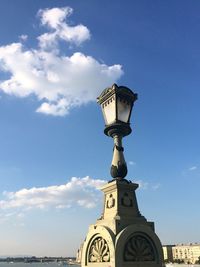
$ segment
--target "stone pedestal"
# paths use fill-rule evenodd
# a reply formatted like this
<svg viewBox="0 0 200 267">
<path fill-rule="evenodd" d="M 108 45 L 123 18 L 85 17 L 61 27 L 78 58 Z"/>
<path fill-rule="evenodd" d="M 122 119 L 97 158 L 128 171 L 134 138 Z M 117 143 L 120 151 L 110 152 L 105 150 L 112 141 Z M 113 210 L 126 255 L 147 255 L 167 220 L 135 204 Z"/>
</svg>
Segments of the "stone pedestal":
<svg viewBox="0 0 200 267">
<path fill-rule="evenodd" d="M 104 193 L 104 206 L 101 218 L 96 221 L 96 224 L 91 225 L 89 228 L 89 232 L 83 245 L 81 266 L 85 267 L 161 267 L 163 259 L 162 248 L 161 244 L 154 230 L 154 222 L 148 222 L 139 212 L 135 191 L 138 187 L 138 184 L 132 183 L 124 179 L 122 180 L 115 180 L 107 184 L 101 189 Z"/>
</svg>

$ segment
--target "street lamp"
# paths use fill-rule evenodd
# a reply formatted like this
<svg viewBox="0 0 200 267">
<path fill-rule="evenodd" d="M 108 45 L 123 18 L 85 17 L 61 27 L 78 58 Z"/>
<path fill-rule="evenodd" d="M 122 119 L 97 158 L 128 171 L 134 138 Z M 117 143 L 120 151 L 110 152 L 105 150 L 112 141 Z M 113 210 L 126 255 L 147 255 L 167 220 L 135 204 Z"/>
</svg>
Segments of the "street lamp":
<svg viewBox="0 0 200 267">
<path fill-rule="evenodd" d="M 131 113 L 134 102 L 137 100 L 137 94 L 133 93 L 130 89 L 124 86 L 118 86 L 115 84 L 113 84 L 112 87 L 106 88 L 97 99 L 97 101 L 101 106 L 105 122 L 105 128 L 104 133 L 108 136 L 112 137 L 114 140 L 114 144 L 113 157 L 111 165 L 111 176 L 115 179 L 122 180 L 126 176 L 127 172 L 127 166 L 124 157 L 123 152 L 124 150 L 122 144 L 122 138 L 130 134 L 131 133 L 130 120 Z"/>
<path fill-rule="evenodd" d="M 159 239 L 155 233 L 154 228 L 154 223 L 149 221 L 140 213 L 135 192 L 139 185 L 123 178 L 127 175 L 127 168 L 123 153 L 122 138 L 131 133 L 130 118 L 133 105 L 137 98 L 137 94 L 133 93 L 128 87 L 114 85 L 104 90 L 97 100 L 101 106 L 105 122 L 105 128 L 104 133 L 114 139 L 114 151 L 111 168 L 111 174 L 114 179 L 106 184 L 101 188 L 104 194 L 103 212 L 101 216 L 94 224 L 90 225 L 88 233 L 83 245 L 81 267 L 106 267 L 110 266 L 115 267 L 162 267 L 163 257 L 162 246 Z"/>
</svg>

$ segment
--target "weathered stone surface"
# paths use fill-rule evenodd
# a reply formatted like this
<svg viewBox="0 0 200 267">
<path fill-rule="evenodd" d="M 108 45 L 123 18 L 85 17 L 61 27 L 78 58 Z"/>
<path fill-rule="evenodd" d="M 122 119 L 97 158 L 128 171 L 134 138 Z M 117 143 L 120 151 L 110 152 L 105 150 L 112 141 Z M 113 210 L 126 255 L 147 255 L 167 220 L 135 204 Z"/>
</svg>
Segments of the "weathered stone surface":
<svg viewBox="0 0 200 267">
<path fill-rule="evenodd" d="M 90 226 L 89 231 L 83 246 L 82 257 L 82 267 L 161 267 L 163 258 L 161 244 L 154 230 L 154 222 L 148 222 L 145 217 L 141 215 L 138 206 L 135 191 L 139 185 L 123 180 L 115 180 L 105 185 L 102 189 L 104 193 L 104 206 L 101 218 L 96 221 L 96 224 Z"/>
</svg>

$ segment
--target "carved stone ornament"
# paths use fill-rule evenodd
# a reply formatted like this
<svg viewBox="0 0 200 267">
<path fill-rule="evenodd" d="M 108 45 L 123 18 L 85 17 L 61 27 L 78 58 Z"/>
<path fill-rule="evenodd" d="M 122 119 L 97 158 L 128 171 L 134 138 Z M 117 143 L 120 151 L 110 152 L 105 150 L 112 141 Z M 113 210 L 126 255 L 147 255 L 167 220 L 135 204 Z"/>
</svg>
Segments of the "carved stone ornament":
<svg viewBox="0 0 200 267">
<path fill-rule="evenodd" d="M 127 175 L 127 165 L 125 163 L 118 161 L 118 162 L 117 166 L 112 165 L 111 168 L 111 176 L 114 178 L 120 177 L 123 178 Z"/>
<path fill-rule="evenodd" d="M 106 207 L 109 209 L 114 207 L 115 205 L 115 199 L 114 199 L 112 194 L 110 194 L 106 203 Z"/>
<path fill-rule="evenodd" d="M 97 263 L 102 262 L 109 262 L 110 260 L 110 253 L 108 245 L 106 241 L 101 237 L 96 237 L 98 238 L 94 239 L 90 247 L 89 252 L 89 262 Z"/>
<path fill-rule="evenodd" d="M 155 261 L 156 259 L 155 251 L 152 244 L 151 243 L 147 238 L 139 234 L 134 236 L 133 236 L 129 239 L 125 245 L 124 252 L 124 260 L 129 262 L 131 261 L 132 262 L 151 261 Z"/>
<path fill-rule="evenodd" d="M 121 204 L 125 207 L 132 207 L 133 206 L 133 202 L 131 198 L 129 197 L 128 193 L 124 193 L 124 195 L 121 200 Z"/>
</svg>

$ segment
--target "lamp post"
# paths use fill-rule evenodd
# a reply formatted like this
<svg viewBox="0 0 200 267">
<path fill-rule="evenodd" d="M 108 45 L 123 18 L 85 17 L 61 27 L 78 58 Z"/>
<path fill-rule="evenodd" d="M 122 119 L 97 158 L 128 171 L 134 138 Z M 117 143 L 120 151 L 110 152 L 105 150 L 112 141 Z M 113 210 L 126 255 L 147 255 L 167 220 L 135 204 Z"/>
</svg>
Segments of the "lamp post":
<svg viewBox="0 0 200 267">
<path fill-rule="evenodd" d="M 130 89 L 124 86 L 118 86 L 114 84 L 110 87 L 105 89 L 98 98 L 97 101 L 101 106 L 105 122 L 105 126 L 104 133 L 114 139 L 114 149 L 111 167 L 111 175 L 114 179 L 103 186 L 101 189 L 104 194 L 103 212 L 100 217 L 95 223 L 90 225 L 88 233 L 82 246 L 81 255 L 81 267 L 162 267 L 163 256 L 161 243 L 155 232 L 154 223 L 149 221 L 140 213 L 135 192 L 139 185 L 123 178 L 127 175 L 127 168 L 123 153 L 122 138 L 131 133 L 130 120 L 131 113 L 134 103 L 137 99 L 137 94 L 133 93 Z"/>
<path fill-rule="evenodd" d="M 133 93 L 130 89 L 124 86 L 118 86 L 115 84 L 113 84 L 112 87 L 106 88 L 97 99 L 97 101 L 101 106 L 105 122 L 105 128 L 104 133 L 108 136 L 112 137 L 114 140 L 113 158 L 112 160 L 110 173 L 113 178 L 121 180 L 127 175 L 127 166 L 124 157 L 123 152 L 124 150 L 122 144 L 122 138 L 130 134 L 131 133 L 130 120 L 131 113 L 134 103 L 137 99 L 137 94 Z"/>
</svg>

